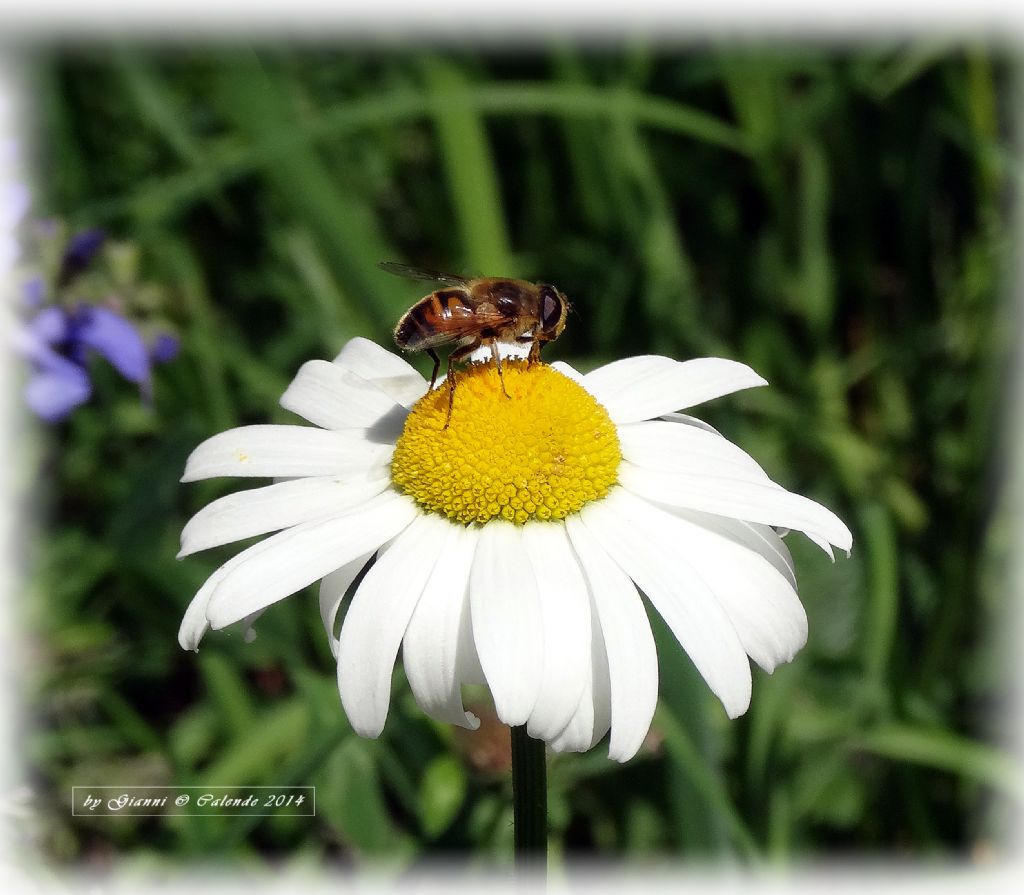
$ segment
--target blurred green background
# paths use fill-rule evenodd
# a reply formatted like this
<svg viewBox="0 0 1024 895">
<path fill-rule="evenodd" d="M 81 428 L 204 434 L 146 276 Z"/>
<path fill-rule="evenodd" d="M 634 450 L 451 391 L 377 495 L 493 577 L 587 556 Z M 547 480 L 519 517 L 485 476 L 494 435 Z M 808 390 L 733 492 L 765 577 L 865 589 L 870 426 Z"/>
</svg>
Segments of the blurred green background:
<svg viewBox="0 0 1024 895">
<path fill-rule="evenodd" d="M 756 670 L 752 710 L 731 723 L 657 618 L 662 702 L 645 749 L 623 767 L 594 752 L 550 758 L 551 846 L 555 856 L 789 862 L 823 858 L 960 856 L 983 862 L 999 854 L 1022 774 L 1000 745 L 1005 717 L 1008 522 L 1001 509 L 1006 380 L 1014 310 L 1008 301 L 1014 242 L 1011 190 L 1020 173 L 1011 145 L 1016 59 L 981 46 L 879 40 L 863 45 L 652 43 L 638 38 L 620 45 L 553 40 L 510 48 L 355 42 L 165 48 L 98 44 L 35 51 L 31 94 L 40 154 L 37 211 L 78 228 L 100 226 L 121 242 L 99 264 L 118 267 L 121 293 L 157 290 L 183 345 L 179 359 L 157 369 L 152 409 L 100 360 L 94 366 L 97 396 L 63 425 L 38 433 L 26 452 L 26 480 L 42 497 L 43 526 L 24 610 L 29 646 L 27 759 L 40 807 L 33 834 L 48 860 L 106 866 L 115 860 L 415 866 L 436 856 L 507 862 L 512 849 L 507 734 L 493 725 L 468 738 L 421 715 L 398 668 L 391 714 L 380 741 L 361 741 L 348 728 L 312 592 L 273 606 L 248 645 L 237 630 L 209 635 L 197 656 L 177 647 L 177 624 L 192 594 L 232 548 L 175 562 L 179 532 L 188 516 L 238 482 L 177 483 L 187 454 L 203 438 L 232 425 L 293 420 L 276 401 L 304 360 L 332 356 L 355 334 L 389 344 L 394 321 L 424 290 L 375 269 L 382 258 L 469 274 L 511 274 L 558 284 L 579 311 L 547 356 L 587 368 L 627 354 L 726 355 L 752 364 L 773 386 L 702 407 L 700 414 L 753 454 L 777 481 L 826 503 L 855 529 L 854 555 L 833 564 L 798 534 L 791 537 L 811 638 L 796 660 L 770 677 Z M 316 818 L 146 820 L 70 817 L 72 784 L 315 784 Z"/>
</svg>

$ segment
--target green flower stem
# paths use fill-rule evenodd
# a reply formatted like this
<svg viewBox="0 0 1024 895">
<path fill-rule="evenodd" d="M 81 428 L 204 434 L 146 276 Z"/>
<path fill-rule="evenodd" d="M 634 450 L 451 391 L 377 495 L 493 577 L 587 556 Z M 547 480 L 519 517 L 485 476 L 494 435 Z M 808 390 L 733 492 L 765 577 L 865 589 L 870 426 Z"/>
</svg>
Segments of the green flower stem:
<svg viewBox="0 0 1024 895">
<path fill-rule="evenodd" d="M 538 870 L 543 873 L 546 869 L 547 825 L 547 802 L 545 745 L 543 741 L 530 738 L 524 726 L 511 727 L 514 823 L 515 863 L 518 870 Z"/>
</svg>

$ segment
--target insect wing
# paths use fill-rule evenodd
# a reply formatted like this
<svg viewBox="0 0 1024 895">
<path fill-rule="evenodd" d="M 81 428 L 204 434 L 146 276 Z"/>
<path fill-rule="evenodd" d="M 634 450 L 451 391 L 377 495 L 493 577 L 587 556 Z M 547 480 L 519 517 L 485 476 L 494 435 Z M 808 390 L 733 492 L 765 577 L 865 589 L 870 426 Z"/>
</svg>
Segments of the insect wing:
<svg viewBox="0 0 1024 895">
<path fill-rule="evenodd" d="M 395 336 L 398 344 L 411 350 L 418 350 L 466 341 L 500 330 L 509 324 L 511 318 L 495 309 L 481 310 L 479 305 L 472 301 L 463 289 L 440 290 L 424 298 L 405 314 L 396 328 Z"/>
<path fill-rule="evenodd" d="M 382 261 L 377 263 L 380 269 L 397 276 L 412 280 L 438 283 L 451 286 L 467 284 L 468 280 L 460 276 L 416 267 L 392 261 Z"/>
</svg>

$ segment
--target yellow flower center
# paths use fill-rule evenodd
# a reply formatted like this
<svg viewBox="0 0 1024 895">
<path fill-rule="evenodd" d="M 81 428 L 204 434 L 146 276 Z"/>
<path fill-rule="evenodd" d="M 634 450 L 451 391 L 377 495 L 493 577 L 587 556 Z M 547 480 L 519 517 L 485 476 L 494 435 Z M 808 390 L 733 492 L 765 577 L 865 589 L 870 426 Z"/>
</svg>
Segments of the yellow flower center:
<svg viewBox="0 0 1024 895">
<path fill-rule="evenodd" d="M 392 478 L 397 488 L 415 499 L 423 508 L 462 523 L 483 522 L 498 517 L 521 524 L 531 519 L 562 519 L 594 500 L 603 498 L 615 482 L 621 455 L 616 429 L 604 408 L 581 386 L 545 364 L 506 360 L 502 365 L 506 397 L 493 363 L 473 364 L 456 375 L 454 401 L 448 427 L 449 390 L 446 383 L 423 396 L 410 412 L 392 458 Z"/>
</svg>

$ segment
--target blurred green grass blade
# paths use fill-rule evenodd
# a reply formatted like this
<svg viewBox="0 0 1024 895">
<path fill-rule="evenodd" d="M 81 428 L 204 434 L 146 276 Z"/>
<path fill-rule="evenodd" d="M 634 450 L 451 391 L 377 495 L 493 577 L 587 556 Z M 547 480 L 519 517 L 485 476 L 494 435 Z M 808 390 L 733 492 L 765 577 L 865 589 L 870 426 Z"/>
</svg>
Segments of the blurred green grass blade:
<svg viewBox="0 0 1024 895">
<path fill-rule="evenodd" d="M 951 772 L 965 778 L 985 784 L 1016 798 L 1024 798 L 1024 767 L 1009 754 L 991 746 L 964 738 L 946 729 L 924 729 L 901 724 L 890 724 L 876 728 L 861 736 L 856 736 L 847 741 L 848 748 L 900 761 Z"/>
<path fill-rule="evenodd" d="M 344 190 L 319 157 L 306 137 L 262 165 L 262 173 L 280 199 L 317 233 L 325 251 L 337 266 L 339 277 L 357 301 L 364 302 L 385 320 L 397 319 L 406 304 L 393 280 L 377 268 L 378 261 L 395 257 L 395 252 L 386 241 L 369 206 L 353 192 Z M 289 102 L 286 77 L 272 78 L 253 53 L 240 52 L 226 58 L 215 70 L 212 80 L 215 96 L 222 114 L 255 144 L 274 141 L 283 133 L 304 134 L 303 128 Z"/>
<path fill-rule="evenodd" d="M 474 90 L 470 99 L 483 111 L 495 114 L 541 114 L 571 117 L 607 118 L 611 111 L 610 102 L 615 100 L 610 90 L 599 88 L 567 87 L 519 82 L 507 82 L 499 84 L 485 84 Z M 636 92 L 626 88 L 627 100 L 635 110 L 637 120 L 641 125 L 725 148 L 746 155 L 750 151 L 744 135 L 733 126 L 712 115 L 675 101 Z M 615 94 L 623 92 L 616 87 Z"/>
<path fill-rule="evenodd" d="M 222 430 L 237 426 L 237 418 L 227 384 L 222 348 L 224 342 L 220 335 L 220 322 L 205 285 L 202 268 L 184 242 L 171 238 L 162 242 L 161 249 L 168 265 L 176 276 L 181 293 L 185 299 L 189 324 L 184 349 L 195 355 L 198 369 L 202 379 L 199 397 L 208 405 L 209 429 Z"/>
<path fill-rule="evenodd" d="M 980 142 L 985 143 L 993 142 L 997 139 L 999 126 L 997 110 L 997 99 L 991 58 L 983 47 L 974 47 L 966 55 L 970 122 L 973 130 Z"/>
<path fill-rule="evenodd" d="M 278 99 L 269 105 L 280 114 L 268 118 L 278 126 L 271 127 L 260 121 L 260 106 L 244 96 L 255 91 L 268 100 L 274 92 L 269 86 L 261 93 L 260 84 L 266 85 L 266 75 L 251 83 L 242 72 L 241 83 L 221 96 L 227 115 L 241 114 L 254 123 L 245 129 L 257 142 L 240 145 L 233 140 L 219 143 L 209 151 L 205 170 L 196 168 L 145 182 L 132 194 L 97 201 L 81 209 L 81 216 L 97 222 L 127 213 L 154 222 L 174 216 L 212 191 L 260 170 L 268 170 L 278 177 L 284 194 L 295 202 L 310 185 L 303 184 L 302 177 L 274 171 L 279 162 L 299 153 L 309 159 L 309 147 L 321 140 L 336 139 L 373 127 L 393 125 L 438 114 L 436 100 L 424 91 L 401 90 L 347 102 L 304 120 L 283 113 Z M 505 82 L 467 86 L 462 99 L 480 114 L 505 117 L 523 115 L 607 121 L 614 99 L 606 88 Z M 626 90 L 639 125 L 714 145 L 745 155 L 751 151 L 742 131 L 714 116 L 671 100 Z M 336 234 L 339 216 L 328 207 L 336 190 L 331 180 L 320 175 L 317 180 L 332 191 L 319 199 L 317 217 L 326 220 L 330 233 Z M 386 259 L 395 255 L 378 237 L 376 248 Z M 286 183 L 299 186 L 299 196 L 288 194 Z M 236 110 L 234 90 L 242 91 L 242 101 Z"/>
<path fill-rule="evenodd" d="M 780 121 L 779 108 L 780 102 L 776 60 L 764 54 L 736 48 L 722 49 L 719 58 L 719 64 L 722 80 L 747 143 L 755 155 L 763 155 L 776 145 L 779 138 Z"/>
<path fill-rule="evenodd" d="M 676 353 L 681 345 L 692 351 L 702 344 L 704 328 L 698 325 L 699 298 L 693 261 L 688 253 L 666 190 L 645 142 L 637 130 L 637 100 L 631 91 L 619 89 L 615 94 L 612 139 L 633 181 L 633 191 L 640 194 L 637 215 L 641 229 L 640 242 L 646 278 L 642 292 L 642 300 L 654 326 L 652 345 L 656 351 L 671 355 Z"/>
<path fill-rule="evenodd" d="M 704 797 L 710 809 L 725 822 L 732 840 L 748 859 L 756 860 L 760 858 L 760 850 L 753 835 L 747 827 L 729 795 L 721 774 L 717 770 L 710 767 L 699 753 L 678 718 L 662 704 L 656 713 L 655 724 L 664 734 L 666 749 L 673 760 L 687 776 L 694 786 Z"/>
<path fill-rule="evenodd" d="M 225 655 L 213 649 L 207 649 L 196 656 L 210 697 L 222 718 L 225 729 L 232 732 L 243 732 L 249 729 L 256 717 L 256 713 L 250 696 L 248 684 L 244 681 L 232 661 Z"/>
<path fill-rule="evenodd" d="M 129 93 L 142 115 L 163 138 L 178 157 L 190 167 L 202 171 L 208 166 L 204 145 L 192 135 L 186 124 L 186 110 L 170 83 L 156 72 L 150 58 L 120 46 L 112 55 L 112 59 Z M 216 188 L 206 194 L 218 212 L 227 220 L 234 220 L 230 206 Z"/>
<path fill-rule="evenodd" d="M 655 857 L 664 849 L 664 830 L 660 814 L 648 801 L 635 800 L 629 804 L 628 815 L 625 826 L 627 839 L 624 851 L 637 858 Z M 602 851 L 611 852 L 614 847 L 614 839 L 609 835 Z"/>
<path fill-rule="evenodd" d="M 500 185 L 484 122 L 469 99 L 469 84 L 459 68 L 436 56 L 424 59 L 424 71 L 429 90 L 436 134 L 448 184 L 461 244 L 465 253 L 464 261 L 471 272 L 489 275 L 515 275 L 516 271 L 509 244 Z"/>
<path fill-rule="evenodd" d="M 858 513 L 858 532 L 864 540 L 863 549 L 867 557 L 868 579 L 867 604 L 865 608 L 862 647 L 865 678 L 873 692 L 884 693 L 899 615 L 898 558 L 896 536 L 890 515 L 878 503 L 866 503 Z"/>
<path fill-rule="evenodd" d="M 46 132 L 50 151 L 61 163 L 51 165 L 37 186 L 42 201 L 63 201 L 71 206 L 82 201 L 82 196 L 87 195 L 90 178 L 89 165 L 82 153 L 82 146 L 76 136 L 73 110 L 67 100 L 59 77 L 56 48 L 50 47 L 41 51 L 37 58 L 40 64 L 33 69 L 33 89 L 36 101 L 33 111 L 37 116 L 36 122 L 41 132 Z"/>
<path fill-rule="evenodd" d="M 297 228 L 284 235 L 285 249 L 292 261 L 308 296 L 308 301 L 316 307 L 320 324 L 318 328 L 322 335 L 322 342 L 329 355 L 333 356 L 347 340 L 356 335 L 366 335 L 374 332 L 375 327 L 369 315 L 365 314 L 358 303 L 345 294 L 326 261 L 319 246 L 307 228 Z"/>
<path fill-rule="evenodd" d="M 817 141 L 803 141 L 799 149 L 800 182 L 797 209 L 799 217 L 799 243 L 800 265 L 798 307 L 815 333 L 824 341 L 834 313 L 833 276 L 831 254 L 828 239 L 830 203 L 829 170 L 824 149 Z"/>
<path fill-rule="evenodd" d="M 261 417 L 268 414 L 293 422 L 296 417 L 278 406 L 278 401 L 295 373 L 295 369 L 284 370 L 280 367 L 266 363 L 245 344 L 234 340 L 222 340 L 221 353 L 233 376 L 238 382 L 237 390 L 249 406 L 257 407 Z"/>
<path fill-rule="evenodd" d="M 869 73 L 865 71 L 860 72 L 860 76 L 867 88 L 878 101 L 885 100 L 920 76 L 944 57 L 948 55 L 953 46 L 952 41 L 935 36 L 914 40 L 907 48 L 898 52 L 893 58 L 867 63 L 859 68 L 865 69 L 870 65 L 874 69 Z"/>
<path fill-rule="evenodd" d="M 667 749 L 667 760 L 662 764 L 664 779 L 661 785 L 665 789 L 671 826 L 666 835 L 676 848 L 688 854 L 707 856 L 729 854 L 732 850 L 730 834 L 725 816 L 716 803 L 701 786 L 701 782 L 721 774 L 721 742 L 709 723 L 708 696 L 705 683 L 660 615 L 648 606 L 648 614 L 657 649 L 659 668 L 659 705 L 676 724 L 681 735 L 674 740 L 676 747 Z M 670 733 L 660 727 L 657 713 L 651 728 L 667 738 Z"/>
<path fill-rule="evenodd" d="M 799 680 L 799 669 L 792 664 L 778 667 L 771 676 L 756 675 L 750 712 L 750 726 L 747 740 L 746 771 L 748 780 L 755 793 L 763 794 L 771 773 L 772 748 L 779 733 L 783 728 L 792 707 L 793 692 Z"/>
<path fill-rule="evenodd" d="M 784 863 L 789 857 L 793 848 L 793 819 L 790 804 L 789 794 L 785 784 L 781 783 L 772 787 L 769 801 L 768 814 L 768 854 L 770 861 L 774 864 Z"/>
<path fill-rule="evenodd" d="M 971 129 L 976 142 L 974 160 L 985 203 L 996 201 L 999 194 L 1002 181 L 1002 161 L 998 148 L 1000 128 L 997 91 L 991 58 L 985 48 L 974 47 L 967 54 L 968 113 Z"/>
<path fill-rule="evenodd" d="M 118 553 L 113 547 L 97 537 L 78 528 L 69 528 L 52 533 L 37 571 L 44 588 L 45 599 L 28 601 L 24 609 L 27 621 L 38 631 L 59 620 L 53 611 L 58 605 L 73 618 L 84 612 L 81 603 L 99 582 L 115 568 L 118 561 Z"/>
<path fill-rule="evenodd" d="M 163 753 L 165 750 L 161 738 L 144 717 L 117 692 L 113 690 L 105 690 L 100 695 L 100 702 L 113 723 L 126 739 L 142 752 Z"/>
<path fill-rule="evenodd" d="M 334 717 L 337 723 L 325 725 L 325 729 L 312 732 L 304 741 L 301 748 L 284 757 L 271 782 L 272 786 L 308 786 L 329 760 L 332 754 L 346 738 L 354 735 L 340 711 Z M 216 844 L 216 853 L 224 853 L 236 847 L 264 818 L 251 815 L 243 815 L 236 818 Z M 318 815 L 320 805 L 315 805 Z"/>
<path fill-rule="evenodd" d="M 216 733 L 220 726 L 220 719 L 214 707 L 204 700 L 177 717 L 169 730 L 169 751 L 176 765 L 192 773 L 207 755 L 216 740 Z"/>
<path fill-rule="evenodd" d="M 120 47 L 112 53 L 112 61 L 126 88 L 142 115 L 182 160 L 190 165 L 199 166 L 202 162 L 202 150 L 184 123 L 184 110 L 178 104 L 178 97 L 154 71 L 149 59 L 135 51 Z"/>
<path fill-rule="evenodd" d="M 418 816 L 420 805 L 417 779 L 403 760 L 406 756 L 399 756 L 387 741 L 378 741 L 374 744 L 373 759 L 382 783 L 392 795 L 411 816 Z"/>
<path fill-rule="evenodd" d="M 615 165 L 615 155 L 606 151 L 599 138 L 604 126 L 603 122 L 586 119 L 580 120 L 575 116 L 564 116 L 559 124 L 567 150 L 575 187 L 570 194 L 579 200 L 584 219 L 599 232 L 609 231 L 619 216 L 629 216 L 629 197 L 623 177 L 609 176 L 621 172 L 621 166 Z M 585 73 L 578 54 L 569 47 L 562 44 L 554 54 L 554 69 L 560 80 L 570 89 L 586 90 Z M 608 201 L 610 191 L 616 201 Z"/>
<path fill-rule="evenodd" d="M 218 758 L 201 772 L 201 779 L 212 785 L 241 785 L 264 781 L 273 784 L 283 760 L 294 753 L 306 739 L 310 721 L 310 711 L 307 703 L 301 699 L 293 698 L 269 710 L 249 716 L 245 728 L 231 728 L 234 736 Z"/>
<path fill-rule="evenodd" d="M 135 193 L 100 201 L 83 210 L 83 216 L 99 221 L 125 213 L 140 217 L 143 209 L 148 210 L 148 219 L 157 220 L 177 215 L 216 188 L 220 188 L 272 166 L 282 157 L 306 150 L 317 141 L 340 138 L 363 130 L 426 117 L 429 113 L 429 98 L 423 91 L 398 90 L 388 93 L 329 107 L 314 117 L 288 120 L 286 127 L 261 129 L 257 139 L 240 142 L 233 131 L 230 137 L 210 141 L 207 145 L 207 165 L 205 169 L 193 168 L 176 174 L 147 180 Z M 223 101 L 230 103 L 230 97 L 226 96 Z"/>
<path fill-rule="evenodd" d="M 822 748 L 813 750 L 795 771 L 789 783 L 790 788 L 792 821 L 802 821 L 808 825 L 823 823 L 838 829 L 849 828 L 863 812 L 866 783 L 861 776 L 851 772 L 851 762 L 847 753 L 829 744 Z"/>
</svg>

